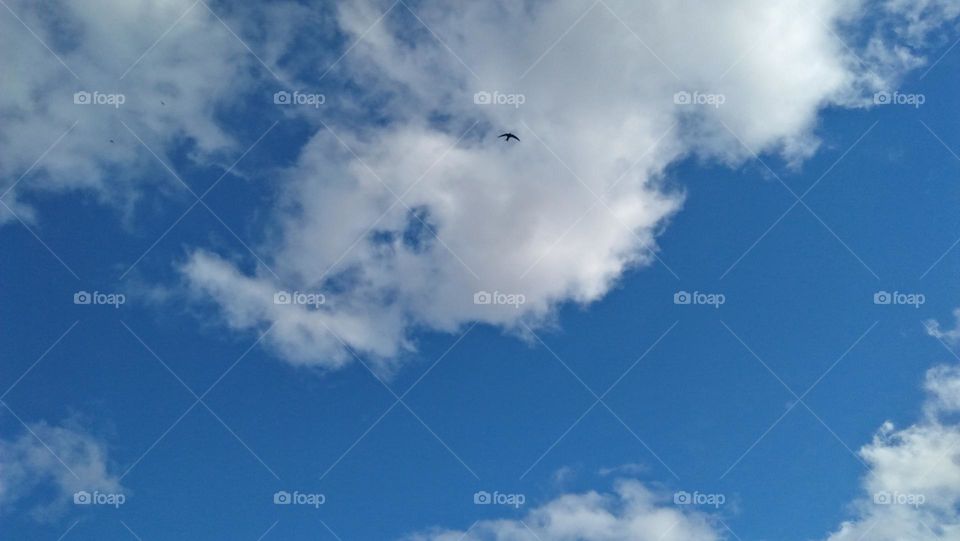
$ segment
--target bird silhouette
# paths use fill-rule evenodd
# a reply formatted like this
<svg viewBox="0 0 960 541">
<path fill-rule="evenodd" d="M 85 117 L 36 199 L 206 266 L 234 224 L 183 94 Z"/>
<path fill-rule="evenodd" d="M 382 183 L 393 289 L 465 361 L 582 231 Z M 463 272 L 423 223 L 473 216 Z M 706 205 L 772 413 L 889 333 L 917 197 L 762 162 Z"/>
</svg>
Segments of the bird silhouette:
<svg viewBox="0 0 960 541">
<path fill-rule="evenodd" d="M 519 143 L 520 139 L 514 134 L 509 132 L 500 135 L 498 138 L 504 138 L 507 143 L 511 138 L 517 140 Z"/>
</svg>

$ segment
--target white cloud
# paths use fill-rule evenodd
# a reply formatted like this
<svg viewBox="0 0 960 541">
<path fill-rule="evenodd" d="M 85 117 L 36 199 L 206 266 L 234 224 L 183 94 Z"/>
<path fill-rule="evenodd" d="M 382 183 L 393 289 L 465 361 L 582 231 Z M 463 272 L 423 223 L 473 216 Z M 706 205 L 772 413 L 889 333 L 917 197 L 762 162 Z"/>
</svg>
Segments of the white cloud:
<svg viewBox="0 0 960 541">
<path fill-rule="evenodd" d="M 943 365 L 928 370 L 924 386 L 927 392 L 924 417 L 915 424 L 898 430 L 889 422 L 883 424 L 871 443 L 860 449 L 860 455 L 870 468 L 863 480 L 863 496 L 852 503 L 853 518 L 841 524 L 825 541 L 883 541 L 960 539 L 960 428 L 956 415 L 960 410 L 960 365 Z M 555 541 L 623 541 L 637 539 L 709 540 L 727 538 L 727 530 L 714 513 L 686 512 L 637 481 L 620 479 L 613 494 L 602 494 L 592 491 L 581 494 L 564 494 L 526 514 L 522 519 L 481 520 L 464 532 L 437 528 L 410 536 L 408 541 L 506 541 L 536 539 Z"/>
<path fill-rule="evenodd" d="M 929 398 L 926 404 L 926 413 L 930 418 L 935 419 L 942 413 L 948 413 L 960 411 L 960 366 L 939 366 L 928 372 L 925 384 L 925 388 L 929 394 Z"/>
<path fill-rule="evenodd" d="M 955 309 L 953 313 L 955 320 L 953 328 L 943 329 L 939 322 L 933 319 L 927 320 L 924 322 L 928 335 L 936 338 L 944 342 L 949 345 L 954 346 L 960 344 L 960 309 Z"/>
<path fill-rule="evenodd" d="M 188 148 L 193 159 L 207 162 L 234 145 L 216 118 L 217 113 L 234 105 L 239 89 L 249 87 L 250 54 L 202 4 L 187 0 L 102 0 L 46 3 L 19 0 L 6 2 L 18 19 L 5 10 L 0 20 L 0 49 L 13 52 L 0 58 L 0 77 L 5 81 L 0 101 L 0 193 L 6 191 L 22 174 L 31 171 L 3 200 L 24 220 L 34 215 L 31 207 L 22 201 L 29 192 L 58 192 L 83 189 L 110 203 L 128 207 L 139 194 L 139 187 L 151 177 L 180 191 L 183 187 L 167 174 L 120 121 L 126 123 L 144 142 L 165 159 L 168 147 Z M 125 102 L 117 108 L 105 105 L 75 105 L 73 93 L 82 91 L 124 95 Z M 0 206 L 0 223 L 14 218 Z M 63 137 L 45 156 L 46 150 Z"/>
<path fill-rule="evenodd" d="M 664 182 L 664 168 L 691 153 L 738 164 L 756 152 L 776 152 L 794 162 L 812 153 L 818 144 L 813 131 L 820 109 L 832 105 L 858 105 L 918 59 L 873 39 L 861 45 L 871 66 L 864 66 L 836 36 L 834 28 L 859 24 L 868 16 L 865 5 L 856 1 L 776 2 L 741 0 L 731 3 L 700 2 L 651 6 L 615 1 L 596 3 L 544 2 L 532 5 L 483 1 L 454 9 L 418 3 L 416 18 L 402 3 L 376 24 L 388 2 L 350 2 L 340 5 L 339 24 L 356 45 L 331 73 L 362 88 L 367 112 L 353 119 L 328 122 L 336 136 L 322 126 L 302 150 L 298 163 L 285 174 L 285 204 L 277 211 L 270 241 L 260 248 L 270 265 L 245 274 L 219 256 L 197 250 L 182 269 L 193 289 L 219 304 L 233 329 L 263 329 L 274 323 L 278 332 L 267 339 L 290 361 L 336 368 L 348 360 L 340 341 L 384 364 L 413 347 L 410 337 L 419 328 L 452 332 L 474 320 L 516 332 L 549 321 L 556 306 L 563 302 L 590 303 L 602 297 L 629 268 L 653 264 L 657 234 L 682 205 L 683 193 Z M 277 289 L 324 292 L 328 303 L 318 308 L 272 305 L 271 294 Z M 521 106 L 474 104 L 475 91 L 523 94 Z M 477 290 L 523 295 L 524 304 L 473 304 Z M 676 92 L 723 97 L 721 106 L 674 104 Z M 510 129 L 523 141 L 506 144 L 495 136 Z M 370 125 L 370 109 L 385 121 Z"/>
<path fill-rule="evenodd" d="M 710 541 L 721 539 L 718 528 L 707 515 L 694 511 L 686 512 L 664 501 L 638 481 L 618 481 L 613 494 L 602 494 L 593 491 L 581 494 L 565 494 L 531 511 L 522 519 L 482 520 L 466 531 L 438 530 L 418 533 L 408 537 L 407 541 L 526 541 L 533 539 L 556 541 L 624 541 L 642 539 L 655 539 L 663 541 Z"/>
<path fill-rule="evenodd" d="M 71 421 L 60 426 L 39 422 L 32 423 L 18 436 L 0 440 L 0 513 L 5 513 L 28 506 L 30 514 L 38 519 L 45 520 L 56 516 L 63 512 L 65 506 L 72 503 L 74 493 L 80 491 L 114 493 L 121 493 L 123 488 L 117 475 L 111 471 L 106 444 Z M 23 503 L 32 501 L 39 493 L 45 494 L 43 502 L 28 505 Z"/>
<path fill-rule="evenodd" d="M 952 1 L 931 0 L 915 10 L 898 1 L 886 2 L 883 20 L 906 44 L 891 43 L 889 36 L 852 40 L 867 66 L 836 36 L 839 29 L 872 24 L 871 2 L 818 0 L 792 3 L 746 0 L 641 6 L 626 1 L 517 3 L 505 1 L 475 3 L 455 10 L 437 5 L 394 4 L 391 13 L 374 24 L 390 3 L 367 0 L 340 4 L 335 20 L 354 47 L 328 74 L 351 89 L 327 121 L 337 136 L 320 127 L 302 149 L 298 162 L 281 176 L 284 204 L 275 209 L 269 240 L 256 248 L 271 266 L 243 272 L 231 259 L 196 250 L 181 268 L 193 290 L 219 304 L 231 328 L 260 330 L 276 325 L 267 340 L 289 361 L 335 368 L 350 360 L 341 341 L 384 366 L 412 349 L 417 328 L 452 332 L 475 320 L 515 332 L 550 321 L 558 304 L 596 302 L 631 268 L 655 264 L 656 237 L 682 205 L 684 192 L 664 179 L 666 167 L 694 154 L 735 164 L 767 151 L 797 163 L 816 149 L 817 112 L 831 105 L 855 106 L 922 60 L 909 46 L 937 27 L 926 19 L 957 15 Z M 129 210 L 147 179 L 181 189 L 119 121 L 125 122 L 166 161 L 174 149 L 201 163 L 222 163 L 239 149 L 224 126 L 224 113 L 245 107 L 267 71 L 203 4 L 186 0 L 61 2 L 52 8 L 20 0 L 8 3 L 30 30 L 14 17 L 0 17 L 0 45 L 18 52 L 0 59 L 0 74 L 8 84 L 0 100 L 0 190 L 6 190 L 71 126 L 76 125 L 3 200 L 25 219 L 32 218 L 31 194 L 82 189 Z M 285 80 L 323 62 L 331 53 L 295 46 L 308 21 L 328 24 L 322 16 L 292 2 L 261 8 L 224 6 L 220 16 L 243 35 L 256 35 L 254 47 Z M 272 293 L 280 289 L 323 292 L 328 302 L 318 309 L 272 303 Z M 127 98 L 119 109 L 73 104 L 74 91 L 120 92 Z M 474 104 L 474 93 L 483 91 L 523 95 L 521 106 Z M 724 101 L 720 106 L 674 104 L 677 92 Z M 507 304 L 474 304 L 474 292 L 504 292 Z M 509 144 L 494 138 L 502 130 L 516 131 L 523 141 Z M 12 217 L 0 210 L 0 224 Z"/>
<path fill-rule="evenodd" d="M 914 43 L 924 43 L 936 31 L 950 24 L 960 13 L 960 1 L 954 0 L 886 0 L 885 8 L 899 15 L 903 19 L 903 23 L 898 29 L 899 34 L 903 35 Z M 941 33 L 937 38 L 944 38 Z"/>
<path fill-rule="evenodd" d="M 870 469 L 863 481 L 865 495 L 853 505 L 857 517 L 844 523 L 829 537 L 829 541 L 852 541 L 867 539 L 879 541 L 960 539 L 960 428 L 954 415 L 960 411 L 960 366 L 939 366 L 928 371 L 925 384 L 928 395 L 925 405 L 926 416 L 920 422 L 899 430 L 887 421 L 872 441 L 859 452 Z"/>
</svg>

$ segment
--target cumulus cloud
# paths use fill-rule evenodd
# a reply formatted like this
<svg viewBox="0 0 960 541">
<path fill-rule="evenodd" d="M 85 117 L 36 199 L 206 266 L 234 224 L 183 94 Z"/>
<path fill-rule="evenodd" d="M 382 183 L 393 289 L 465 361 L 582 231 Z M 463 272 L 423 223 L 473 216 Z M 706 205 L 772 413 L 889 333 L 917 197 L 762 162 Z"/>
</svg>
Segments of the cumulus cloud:
<svg viewBox="0 0 960 541">
<path fill-rule="evenodd" d="M 776 2 L 757 0 L 646 5 L 623 1 L 515 3 L 503 0 L 450 8 L 434 3 L 364 1 L 344 2 L 335 9 L 336 28 L 351 45 L 340 61 L 327 63 L 330 52 L 295 47 L 308 19 L 326 29 L 327 19 L 291 2 L 260 8 L 215 4 L 187 0 L 58 2 L 52 6 L 19 0 L 7 3 L 15 16 L 0 18 L 0 44 L 19 53 L 0 60 L 0 74 L 9 84 L 0 99 L 0 188 L 4 204 L 29 221 L 33 194 L 81 189 L 127 209 L 141 194 L 145 179 L 177 185 L 159 166 L 138 138 L 168 162 L 173 154 L 203 163 L 223 163 L 238 150 L 224 119 L 233 112 L 251 113 L 246 102 L 268 72 L 289 81 L 312 69 L 350 92 L 323 123 L 315 109 L 305 116 L 316 130 L 300 150 L 298 162 L 280 175 L 281 201 L 257 251 L 264 259 L 255 270 L 228 255 L 194 250 L 180 268 L 193 291 L 217 304 L 232 329 L 273 329 L 267 339 L 289 361 L 335 368 L 349 361 L 351 349 L 385 366 L 416 347 L 412 337 L 419 328 L 453 333 L 474 320 L 517 332 L 549 322 L 558 304 L 596 302 L 630 269 L 659 263 L 656 237 L 683 204 L 683 188 L 665 178 L 666 168 L 691 154 L 736 164 L 768 151 L 795 163 L 815 152 L 818 111 L 830 106 L 854 106 L 923 60 L 910 46 L 938 27 L 927 19 L 955 17 L 955 1 L 929 0 L 918 7 L 891 0 L 869 18 L 867 0 Z M 892 43 L 889 36 L 840 41 L 837 30 L 873 24 L 878 17 L 905 43 Z M 74 104 L 75 91 L 124 95 L 121 107 Z M 323 294 L 324 303 L 274 304 L 273 294 L 281 290 Z M 222 22 L 252 38 L 270 67 L 263 66 Z M 505 144 L 494 137 L 508 129 L 523 141 Z M 0 206 L 0 224 L 13 218 Z"/>
<path fill-rule="evenodd" d="M 722 538 L 718 527 L 707 515 L 697 512 L 685 512 L 668 504 L 637 480 L 618 481 L 612 495 L 593 492 L 563 495 L 531 511 L 522 519 L 484 520 L 465 531 L 439 530 L 418 533 L 408 537 L 407 541 L 526 541 L 530 539 L 557 541 L 622 541 L 644 539 L 667 541 L 714 541 Z"/>
<path fill-rule="evenodd" d="M 5 203 L 24 220 L 33 216 L 32 208 L 22 201 L 31 193 L 83 190 L 124 208 L 136 199 L 143 184 L 160 166 L 137 138 L 167 160 L 166 151 L 175 147 L 199 161 L 208 161 L 234 146 L 232 138 L 223 128 L 216 115 L 230 108 L 239 88 L 250 87 L 250 54 L 204 5 L 190 0 L 104 0 L 38 3 L 27 0 L 12 0 L 0 21 L 0 48 L 15 52 L 0 59 L 0 76 L 4 81 L 4 91 L 0 96 L 0 189 Z M 94 91 L 100 95 L 122 95 L 120 106 L 94 104 Z M 89 92 L 88 104 L 76 104 L 75 92 Z M 0 207 L 0 223 L 14 218 L 6 208 Z M 152 176 L 166 183 L 177 182 L 165 174 Z"/>
<path fill-rule="evenodd" d="M 918 541 L 960 538 L 960 426 L 955 415 L 960 411 L 960 366 L 939 366 L 928 371 L 924 387 L 928 394 L 925 406 L 925 417 L 917 423 L 899 430 L 888 422 L 879 430 L 872 443 L 863 447 L 859 453 L 870 468 L 863 482 L 865 495 L 853 505 L 857 517 L 844 523 L 827 540 L 832 541 L 851 541 L 866 539 L 881 541 L 909 539 Z"/>
<path fill-rule="evenodd" d="M 856 40 L 868 66 L 837 37 L 835 29 L 866 22 L 866 4 L 858 1 L 767 2 L 760 0 L 647 5 L 612 0 L 608 2 L 484 2 L 451 8 L 425 3 L 346 2 L 339 7 L 338 22 L 352 48 L 329 74 L 357 85 L 365 114 L 321 124 L 285 176 L 284 204 L 276 213 L 269 240 L 260 251 L 269 262 L 250 272 L 220 255 L 197 250 L 181 268 L 192 290 L 218 304 L 232 329 L 261 329 L 275 325 L 268 339 L 290 361 L 337 368 L 350 359 L 347 347 L 386 365 L 414 347 L 411 337 L 418 328 L 452 332 L 475 320 L 515 332 L 550 321 L 556 305 L 567 302 L 586 304 L 601 298 L 628 269 L 657 263 L 657 235 L 683 204 L 683 190 L 664 179 L 667 166 L 693 154 L 736 164 L 768 151 L 795 162 L 815 152 L 817 112 L 831 105 L 855 106 L 918 61 L 916 54 L 899 54 L 881 41 Z M 326 303 L 274 305 L 272 293 L 281 290 L 323 293 Z M 522 141 L 506 144 L 495 136 L 509 129 Z"/>
<path fill-rule="evenodd" d="M 844 522 L 825 541 L 899 541 L 903 540 L 928 541 L 960 538 L 960 426 L 957 416 L 960 411 L 960 365 L 933 367 L 927 372 L 924 387 L 927 393 L 923 417 L 916 423 L 898 430 L 891 422 L 884 423 L 871 442 L 860 449 L 860 455 L 870 468 L 863 480 L 863 495 L 851 505 L 854 517 Z M 463 531 L 436 528 L 409 536 L 408 541 L 505 541 L 535 539 L 555 541 L 622 541 L 638 539 L 714 540 L 728 538 L 726 529 L 716 514 L 683 511 L 637 480 L 620 479 L 611 495 L 592 491 L 579 494 L 563 494 L 526 514 L 522 519 L 483 520 Z"/>
<path fill-rule="evenodd" d="M 0 514 L 27 506 L 32 516 L 40 520 L 50 519 L 62 513 L 67 503 L 72 503 L 76 491 L 119 493 L 123 490 L 118 475 L 111 470 L 105 443 L 73 422 L 56 425 L 38 422 L 29 424 L 29 429 L 18 436 L 0 440 Z M 42 504 L 28 504 L 40 491 L 46 491 Z"/>
</svg>

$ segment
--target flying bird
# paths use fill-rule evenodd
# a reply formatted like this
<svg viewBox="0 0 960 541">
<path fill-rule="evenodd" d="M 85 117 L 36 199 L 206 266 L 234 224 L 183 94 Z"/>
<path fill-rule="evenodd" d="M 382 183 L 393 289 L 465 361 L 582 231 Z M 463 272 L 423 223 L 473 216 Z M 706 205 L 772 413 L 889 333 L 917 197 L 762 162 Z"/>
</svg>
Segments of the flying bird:
<svg viewBox="0 0 960 541">
<path fill-rule="evenodd" d="M 519 143 L 520 139 L 514 134 L 509 132 L 502 134 L 497 138 L 504 138 L 507 143 L 511 138 L 517 140 Z"/>
</svg>

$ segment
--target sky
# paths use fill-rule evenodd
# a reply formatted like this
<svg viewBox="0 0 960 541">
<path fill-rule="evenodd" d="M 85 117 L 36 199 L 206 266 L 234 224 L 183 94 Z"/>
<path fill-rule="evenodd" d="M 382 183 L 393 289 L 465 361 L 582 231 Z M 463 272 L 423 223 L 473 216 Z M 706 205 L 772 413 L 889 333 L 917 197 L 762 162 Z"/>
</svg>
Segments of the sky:
<svg viewBox="0 0 960 541">
<path fill-rule="evenodd" d="M 0 31 L 0 289 L 0 539 L 289 539 L 453 541 L 761 541 L 960 540 L 960 247 L 960 78 L 960 3 L 955 0 L 651 1 L 496 1 L 458 5 L 424 1 L 278 2 L 99 0 L 84 3 L 1 0 Z"/>
</svg>

